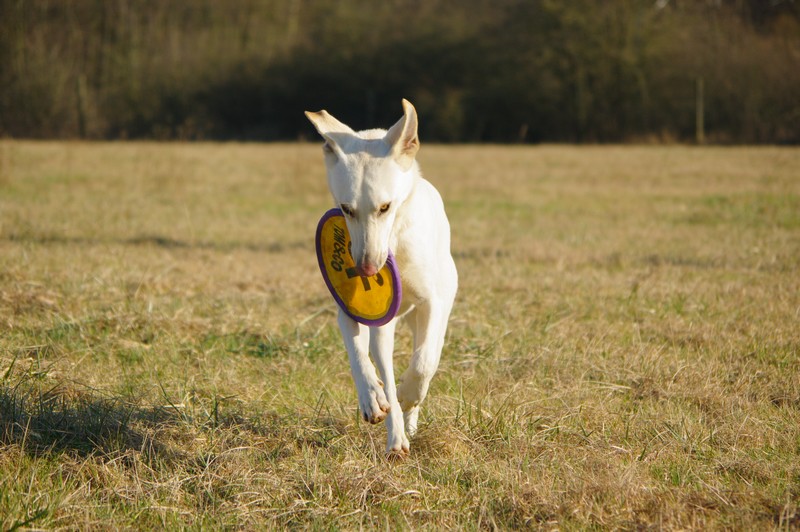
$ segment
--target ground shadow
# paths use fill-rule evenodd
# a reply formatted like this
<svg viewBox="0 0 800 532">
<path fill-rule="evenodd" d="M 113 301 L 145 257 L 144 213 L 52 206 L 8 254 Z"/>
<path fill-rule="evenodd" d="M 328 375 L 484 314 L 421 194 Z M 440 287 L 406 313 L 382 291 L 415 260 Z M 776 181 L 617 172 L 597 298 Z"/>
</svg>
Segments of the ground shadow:
<svg viewBox="0 0 800 532">
<path fill-rule="evenodd" d="M 158 425 L 177 422 L 175 415 L 162 408 L 143 408 L 127 402 L 120 398 L 103 398 L 87 393 L 81 393 L 58 386 L 47 390 L 25 389 L 0 384 L 0 444 L 19 444 L 28 454 L 37 455 L 66 452 L 83 457 L 133 450 L 142 452 L 153 457 L 175 458 L 175 452 L 155 440 L 147 433 L 134 427 L 136 421 Z"/>
<path fill-rule="evenodd" d="M 83 245 L 87 246 L 108 245 L 139 246 L 151 246 L 173 250 L 179 249 L 198 250 L 229 251 L 242 250 L 267 253 L 279 253 L 299 249 L 308 248 L 312 245 L 309 240 L 258 242 L 225 241 L 225 242 L 185 240 L 177 239 L 160 235 L 140 235 L 128 238 L 110 238 L 75 236 L 47 234 L 11 233 L 6 235 L 0 235 L 0 240 L 11 242 L 20 242 L 44 245 L 52 244 L 59 245 Z"/>
<path fill-rule="evenodd" d="M 292 452 L 286 446 L 296 449 L 304 446 L 328 447 L 348 431 L 348 422 L 319 411 L 310 416 L 296 412 L 280 413 L 266 408 L 253 418 L 233 409 L 224 413 L 215 411 L 208 419 L 193 419 L 171 405 L 152 407 L 142 406 L 134 400 L 121 397 L 105 397 L 94 391 L 80 391 L 73 387 L 58 384 L 46 391 L 31 383 L 13 386 L 0 383 L 0 445 L 19 445 L 26 454 L 36 457 L 64 453 L 83 458 L 94 456 L 117 456 L 132 451 L 141 453 L 147 462 L 191 463 L 197 458 L 166 443 L 170 437 L 159 437 L 166 431 L 174 435 L 191 426 L 203 432 L 225 431 L 232 442 L 247 434 L 257 437 L 269 458 L 278 459 Z"/>
</svg>

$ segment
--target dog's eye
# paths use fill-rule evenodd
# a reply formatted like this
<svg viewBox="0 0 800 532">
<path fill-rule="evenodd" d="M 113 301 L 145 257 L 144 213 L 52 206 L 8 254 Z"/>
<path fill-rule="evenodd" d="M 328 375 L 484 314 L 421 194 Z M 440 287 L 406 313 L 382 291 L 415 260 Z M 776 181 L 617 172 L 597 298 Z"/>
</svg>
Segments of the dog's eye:
<svg viewBox="0 0 800 532">
<path fill-rule="evenodd" d="M 342 204 L 341 206 L 340 204 L 340 208 L 346 216 L 350 217 L 354 217 L 354 212 L 352 208 L 344 204 Z"/>
<path fill-rule="evenodd" d="M 385 203 L 387 204 L 383 204 L 379 209 L 380 214 L 382 214 L 386 213 L 389 209 L 391 204 L 389 203 Z"/>
</svg>

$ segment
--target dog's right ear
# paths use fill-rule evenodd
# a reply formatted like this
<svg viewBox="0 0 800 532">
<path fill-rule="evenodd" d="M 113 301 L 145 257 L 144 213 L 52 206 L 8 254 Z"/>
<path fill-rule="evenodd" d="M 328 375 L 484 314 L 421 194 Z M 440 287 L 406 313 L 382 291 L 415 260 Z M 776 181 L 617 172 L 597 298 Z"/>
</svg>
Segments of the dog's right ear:
<svg viewBox="0 0 800 532">
<path fill-rule="evenodd" d="M 402 103 L 404 111 L 404 116 L 388 130 L 384 140 L 388 144 L 395 159 L 404 171 L 408 171 L 413 162 L 420 145 L 418 134 L 418 120 L 416 111 L 413 105 L 407 100 L 403 98 Z"/>
<path fill-rule="evenodd" d="M 326 152 L 341 157 L 342 154 L 341 149 L 334 138 L 337 134 L 354 134 L 353 130 L 348 126 L 339 121 L 325 110 L 317 112 L 312 112 L 306 111 L 305 114 L 326 142 L 323 148 Z"/>
</svg>

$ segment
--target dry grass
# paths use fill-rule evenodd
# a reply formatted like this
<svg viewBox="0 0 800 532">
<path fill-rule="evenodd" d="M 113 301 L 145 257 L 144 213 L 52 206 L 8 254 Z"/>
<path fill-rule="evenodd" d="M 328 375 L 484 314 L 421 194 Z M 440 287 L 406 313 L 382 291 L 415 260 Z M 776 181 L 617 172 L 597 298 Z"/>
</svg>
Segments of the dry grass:
<svg viewBox="0 0 800 532">
<path fill-rule="evenodd" d="M 397 464 L 383 460 L 384 429 L 359 423 L 353 386 L 334 320 L 334 306 L 319 276 L 311 243 L 316 221 L 329 204 L 318 145 L 2 143 L 0 147 L 0 528 L 255 528 L 270 527 L 532 528 L 798 529 L 800 522 L 800 150 L 770 148 L 602 147 L 422 147 L 422 167 L 445 196 L 462 283 L 445 350 L 409 459 Z M 398 366 L 407 363 L 410 341 L 403 335 L 398 344 Z"/>
</svg>

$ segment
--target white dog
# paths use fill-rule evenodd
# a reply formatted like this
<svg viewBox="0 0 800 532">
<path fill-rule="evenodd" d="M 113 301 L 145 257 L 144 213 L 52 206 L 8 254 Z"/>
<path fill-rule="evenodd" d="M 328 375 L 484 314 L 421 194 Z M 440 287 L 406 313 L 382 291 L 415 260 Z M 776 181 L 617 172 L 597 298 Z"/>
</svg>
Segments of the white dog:
<svg viewBox="0 0 800 532">
<path fill-rule="evenodd" d="M 449 316 L 457 290 L 457 271 L 450 252 L 450 228 L 441 197 L 436 189 L 422 177 L 415 156 L 419 148 L 417 113 L 409 101 L 403 100 L 404 116 L 388 130 L 377 129 L 356 132 L 325 111 L 305 113 L 325 140 L 323 148 L 329 186 L 336 205 L 343 211 L 352 242 L 351 253 L 361 276 L 372 276 L 382 268 L 391 248 L 399 270 L 404 297 L 397 317 L 381 327 L 368 327 L 355 321 L 339 310 L 338 322 L 349 357 L 352 374 L 358 393 L 359 408 L 364 419 L 374 424 L 387 419 L 387 454 L 403 456 L 409 453 L 409 437 L 416 432 L 420 405 L 427 393 L 431 379 L 438 367 Z M 397 321 L 401 316 L 405 317 L 413 329 L 414 349 L 409 366 L 395 387 L 393 363 L 394 334 Z M 369 357 L 371 353 L 383 380 L 377 376 Z"/>
</svg>

